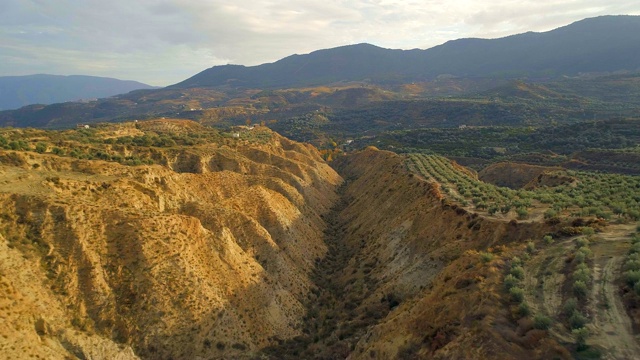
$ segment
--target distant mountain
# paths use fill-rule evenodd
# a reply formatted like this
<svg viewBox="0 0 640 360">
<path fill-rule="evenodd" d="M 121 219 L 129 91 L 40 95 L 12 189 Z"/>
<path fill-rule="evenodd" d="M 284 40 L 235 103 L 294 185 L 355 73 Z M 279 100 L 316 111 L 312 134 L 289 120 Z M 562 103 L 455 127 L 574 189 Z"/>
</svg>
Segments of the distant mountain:
<svg viewBox="0 0 640 360">
<path fill-rule="evenodd" d="M 152 89 L 152 86 L 134 81 L 127 81 L 110 78 L 78 75 L 66 76 L 40 74 L 36 75 L 0 77 L 0 110 L 15 109 L 31 104 L 48 104 L 87 99 L 108 97 L 138 89 Z"/>
<path fill-rule="evenodd" d="M 583 73 L 608 73 L 620 71 L 640 72 L 640 16 L 603 16 L 583 20 L 551 31 L 539 33 L 530 32 L 497 39 L 459 39 L 425 50 L 397 50 L 385 49 L 368 44 L 361 44 L 316 51 L 306 55 L 293 55 L 273 63 L 249 67 L 237 65 L 215 66 L 172 86 L 178 88 L 230 86 L 243 87 L 276 88 L 325 84 L 343 81 L 368 81 L 380 83 L 389 83 L 435 79 L 439 76 L 472 77 L 501 77 L 505 78 L 574 76 Z"/>
</svg>

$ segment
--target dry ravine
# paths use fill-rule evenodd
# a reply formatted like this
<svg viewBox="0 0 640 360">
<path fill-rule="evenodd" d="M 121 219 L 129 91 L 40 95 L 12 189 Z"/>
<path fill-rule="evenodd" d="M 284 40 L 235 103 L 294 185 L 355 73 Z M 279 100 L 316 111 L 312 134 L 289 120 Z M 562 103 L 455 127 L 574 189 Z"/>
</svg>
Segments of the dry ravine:
<svg viewBox="0 0 640 360">
<path fill-rule="evenodd" d="M 621 306 L 614 287 L 628 242 L 621 245 L 611 261 L 608 245 L 628 241 L 628 231 L 598 223 L 577 224 L 566 221 L 520 221 L 488 215 L 453 202 L 439 184 L 411 170 L 405 156 L 369 148 L 335 159 L 329 166 L 312 146 L 293 142 L 265 128 L 240 128 L 229 134 L 214 134 L 216 140 L 198 142 L 188 145 L 167 142 L 168 146 L 119 146 L 120 137 L 166 136 L 202 132 L 198 124 L 182 121 L 158 121 L 109 125 L 90 134 L 102 142 L 101 159 L 80 159 L 53 152 L 51 147 L 91 147 L 85 143 L 59 140 L 46 144 L 47 133 L 36 134 L 42 151 L 0 150 L 0 353 L 8 359 L 554 359 L 571 359 L 576 350 L 570 330 L 559 321 L 545 328 L 535 323 L 533 313 L 525 313 L 505 287 L 505 276 L 515 267 L 521 267 L 523 299 L 530 302 L 530 311 L 561 319 L 559 304 L 567 299 L 568 253 L 578 237 L 567 232 L 585 229 L 599 234 L 591 239 L 593 256 L 585 264 L 595 269 L 596 280 L 610 279 L 593 287 Z M 590 345 L 606 351 L 615 337 L 602 335 L 609 326 L 597 312 Z M 627 325 L 624 337 L 636 341 L 623 309 L 615 312 Z M 585 309 L 596 312 L 599 294 L 587 298 Z M 146 158 L 147 164 L 125 163 L 134 156 Z M 622 357 L 634 352 L 637 344 L 617 353 Z M 556 242 L 541 240 L 552 235 Z"/>
</svg>

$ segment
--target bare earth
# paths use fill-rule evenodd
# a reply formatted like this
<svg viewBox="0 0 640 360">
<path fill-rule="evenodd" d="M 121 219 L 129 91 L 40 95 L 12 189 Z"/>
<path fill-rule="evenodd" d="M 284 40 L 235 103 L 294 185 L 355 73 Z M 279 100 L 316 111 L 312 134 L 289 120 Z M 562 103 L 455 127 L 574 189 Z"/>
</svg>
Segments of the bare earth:
<svg viewBox="0 0 640 360">
<path fill-rule="evenodd" d="M 609 225 L 603 233 L 596 235 L 590 246 L 593 253 L 593 286 L 587 312 L 592 316 L 587 326 L 590 332 L 588 345 L 600 348 L 603 359 L 636 359 L 640 357 L 640 348 L 638 336 L 633 332 L 630 319 L 620 298 L 616 281 L 620 275 L 621 267 L 630 244 L 629 239 L 636 225 Z M 542 313 L 553 318 L 561 315 L 563 301 L 562 287 L 567 278 L 561 271 L 565 264 L 564 260 L 574 249 L 574 237 L 539 250 L 525 265 L 525 294 L 527 302 L 535 313 Z M 564 342 L 574 342 L 572 335 L 562 324 L 556 323 L 551 332 L 554 337 Z"/>
<path fill-rule="evenodd" d="M 603 359 L 636 359 L 640 357 L 640 348 L 638 336 L 633 332 L 630 319 L 619 296 L 618 287 L 615 281 L 619 276 L 621 267 L 630 244 L 628 240 L 635 227 L 634 225 L 613 225 L 608 228 L 606 232 L 599 234 L 591 245 L 594 256 L 593 281 L 593 289 L 591 295 L 591 311 L 593 315 L 592 323 L 588 326 L 592 334 L 589 340 L 589 345 L 597 345 L 607 350 L 603 352 Z"/>
</svg>

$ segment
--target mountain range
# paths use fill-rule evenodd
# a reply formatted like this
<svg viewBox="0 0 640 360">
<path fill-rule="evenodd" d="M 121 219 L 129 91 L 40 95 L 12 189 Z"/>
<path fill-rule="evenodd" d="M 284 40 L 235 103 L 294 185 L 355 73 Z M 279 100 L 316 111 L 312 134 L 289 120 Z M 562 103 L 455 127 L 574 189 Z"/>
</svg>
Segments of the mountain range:
<svg viewBox="0 0 640 360">
<path fill-rule="evenodd" d="M 304 55 L 293 55 L 272 63 L 248 67 L 237 65 L 214 66 L 181 82 L 165 88 L 131 91 L 135 88 L 143 89 L 147 85 L 131 82 L 126 89 L 111 87 L 112 93 L 97 94 L 91 90 L 98 87 L 80 77 L 53 77 L 57 81 L 66 80 L 65 85 L 52 85 L 53 81 L 38 82 L 44 75 L 24 77 L 33 80 L 31 86 L 4 88 L 0 77 L 0 109 L 8 107 L 2 102 L 40 103 L 109 96 L 118 93 L 128 93 L 91 102 L 70 102 L 59 104 L 26 106 L 17 110 L 0 111 L 0 124 L 4 126 L 63 128 L 78 123 L 108 122 L 159 117 L 179 117 L 217 125 L 245 122 L 249 116 L 255 122 L 277 120 L 282 122 L 317 110 L 330 113 L 333 120 L 349 118 L 365 125 L 371 116 L 397 119 L 391 123 L 416 123 L 415 112 L 409 112 L 407 117 L 390 114 L 403 107 L 421 114 L 431 114 L 428 121 L 442 120 L 441 126 L 452 126 L 459 123 L 470 124 L 469 101 L 389 104 L 388 100 L 410 101 L 456 96 L 479 96 L 495 100 L 515 97 L 538 109 L 532 112 L 547 118 L 549 111 L 560 115 L 559 122 L 613 115 L 626 116 L 634 111 L 640 88 L 640 16 L 604 16 L 582 20 L 548 32 L 536 33 L 531 32 L 497 39 L 463 39 L 451 41 L 427 50 L 389 50 L 365 43 L 317 51 Z M 485 124 L 484 119 L 497 119 L 494 105 L 481 106 L 483 114 L 476 117 L 477 125 Z M 520 97 L 522 80 L 538 95 Z M 525 114 L 515 109 L 504 109 L 503 121 L 510 122 L 514 114 Z M 42 98 L 19 98 L 28 89 Z M 107 84 L 122 84 L 116 80 L 96 78 Z M 356 109 L 339 115 L 334 109 Z M 67 93 L 73 93 L 64 99 L 52 98 Z M 541 112 L 539 99 L 548 106 Z M 287 126 L 296 128 L 294 118 Z M 373 107 L 361 111 L 369 102 Z M 309 139 L 293 136 L 300 141 Z M 576 100 L 567 104 L 569 98 Z"/>
<path fill-rule="evenodd" d="M 16 109 L 29 104 L 48 104 L 108 97 L 138 89 L 153 89 L 153 86 L 130 80 L 120 80 L 112 78 L 78 75 L 67 76 L 43 74 L 0 77 L 0 110 Z"/>
<path fill-rule="evenodd" d="M 578 75 L 582 73 L 607 73 L 621 71 L 634 72 L 640 70 L 640 16 L 603 16 L 583 20 L 546 32 L 537 33 L 531 32 L 495 39 L 483 39 L 471 38 L 454 40 L 426 50 L 394 50 L 381 48 L 370 44 L 358 44 L 316 51 L 305 55 L 293 55 L 272 63 L 248 67 L 237 65 L 215 66 L 172 86 L 177 88 L 231 86 L 239 87 L 281 88 L 324 84 L 349 81 L 367 81 L 375 83 L 397 83 L 428 80 L 446 76 L 464 77 L 541 78 Z"/>
<path fill-rule="evenodd" d="M 321 51 L 255 67 L 215 67 L 180 84 L 161 89 L 143 89 L 95 100 L 31 105 L 0 114 L 0 201 L 0 353 L 7 359 L 227 360 L 369 359 L 469 359 L 486 360 L 599 359 L 640 359 L 640 81 L 636 17 L 607 17 L 587 20 L 544 34 L 529 33 L 496 40 L 460 39 L 429 50 L 387 50 L 365 44 Z"/>
</svg>

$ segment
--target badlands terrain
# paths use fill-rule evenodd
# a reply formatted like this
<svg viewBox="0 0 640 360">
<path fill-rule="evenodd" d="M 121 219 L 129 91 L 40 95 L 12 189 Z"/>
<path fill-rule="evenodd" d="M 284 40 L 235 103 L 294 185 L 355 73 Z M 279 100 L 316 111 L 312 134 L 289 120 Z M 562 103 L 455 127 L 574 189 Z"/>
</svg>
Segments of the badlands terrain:
<svg viewBox="0 0 640 360">
<path fill-rule="evenodd" d="M 0 163 L 0 353 L 7 359 L 506 359 L 632 358 L 640 354 L 636 333 L 638 322 L 636 281 L 637 225 L 632 212 L 606 217 L 581 211 L 574 203 L 555 209 L 545 200 L 558 185 L 578 189 L 589 180 L 561 169 L 501 164 L 479 174 L 444 158 L 418 154 L 402 155 L 369 147 L 325 162 L 315 147 L 289 140 L 263 126 L 237 127 L 225 133 L 187 120 L 156 119 L 69 130 L 2 129 Z M 504 198 L 518 206 L 503 205 Z"/>
</svg>

